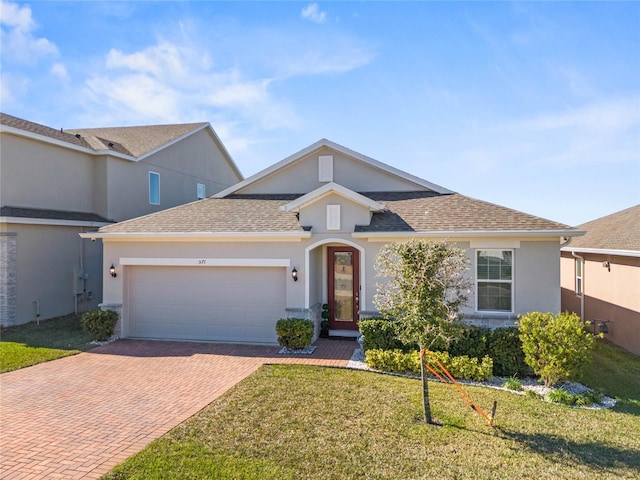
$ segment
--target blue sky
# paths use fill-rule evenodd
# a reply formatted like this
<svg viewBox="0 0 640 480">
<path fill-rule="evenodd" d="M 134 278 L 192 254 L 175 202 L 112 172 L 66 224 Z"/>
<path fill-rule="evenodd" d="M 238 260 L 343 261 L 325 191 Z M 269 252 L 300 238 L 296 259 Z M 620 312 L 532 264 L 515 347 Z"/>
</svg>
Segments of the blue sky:
<svg viewBox="0 0 640 480">
<path fill-rule="evenodd" d="M 77 128 L 210 121 L 246 177 L 323 138 L 328 139 L 457 192 L 574 226 L 640 203 L 640 2 L 492 2 L 77 2 L 39 1 L 28 3 L 1 1 L 1 111 L 56 128 Z"/>
</svg>

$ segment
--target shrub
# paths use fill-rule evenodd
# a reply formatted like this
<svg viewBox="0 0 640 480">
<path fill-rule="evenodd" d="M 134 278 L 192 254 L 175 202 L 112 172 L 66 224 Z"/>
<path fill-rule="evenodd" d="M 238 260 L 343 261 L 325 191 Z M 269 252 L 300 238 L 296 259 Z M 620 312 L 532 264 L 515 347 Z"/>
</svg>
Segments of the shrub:
<svg viewBox="0 0 640 480">
<path fill-rule="evenodd" d="M 84 313 L 81 318 L 81 322 L 83 329 L 91 335 L 94 341 L 95 340 L 103 342 L 108 340 L 112 336 L 118 319 L 118 314 L 112 310 L 101 311 L 103 310 L 97 310 Z"/>
<path fill-rule="evenodd" d="M 591 358 L 591 352 L 594 342 L 593 336 L 585 330 L 580 318 L 575 314 L 566 312 L 556 315 L 549 313 L 532 312 L 520 317 L 519 328 L 526 363 L 533 368 L 534 372 L 542 377 L 545 386 L 550 386 L 579 372 Z"/>
<path fill-rule="evenodd" d="M 278 336 L 278 341 L 280 345 L 289 349 L 294 350 L 301 349 L 311 344 L 313 336 L 314 325 L 312 320 L 297 318 L 288 318 L 278 320 L 276 324 L 276 332 Z"/>
<path fill-rule="evenodd" d="M 359 327 L 362 337 L 362 344 L 365 351 L 373 349 L 390 350 L 398 349 L 407 352 L 418 348 L 415 346 L 408 346 L 397 339 L 397 322 L 383 318 L 377 317 L 365 319 L 359 321 Z"/>
<path fill-rule="evenodd" d="M 420 357 L 418 351 L 404 352 L 399 349 L 389 350 L 371 349 L 366 352 L 366 362 L 369 367 L 380 370 L 401 373 L 409 373 L 415 375 L 421 375 Z M 487 355 L 481 360 L 464 356 L 451 356 L 446 352 L 432 352 L 437 359 L 455 378 L 482 381 L 492 376 L 493 362 Z M 438 371 L 435 361 L 427 354 L 428 364 Z"/>
<path fill-rule="evenodd" d="M 520 338 L 518 329 L 513 327 L 507 327 L 505 328 L 498 328 L 491 331 L 488 337 L 488 349 L 485 354 L 490 356 L 494 362 L 494 375 L 499 376 L 514 376 L 523 377 L 531 372 L 525 361 L 525 357 Z"/>
<path fill-rule="evenodd" d="M 470 357 L 481 358 L 489 353 L 488 347 L 492 332 L 489 328 L 470 325 L 464 325 L 459 336 L 452 340 L 447 350 L 449 354 L 455 356 L 466 355 Z"/>
</svg>

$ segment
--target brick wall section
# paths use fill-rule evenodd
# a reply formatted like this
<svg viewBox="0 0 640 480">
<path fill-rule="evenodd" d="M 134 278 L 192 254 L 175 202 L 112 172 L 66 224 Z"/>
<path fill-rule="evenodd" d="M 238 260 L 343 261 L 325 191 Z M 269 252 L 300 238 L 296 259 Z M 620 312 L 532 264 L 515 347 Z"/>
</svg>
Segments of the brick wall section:
<svg viewBox="0 0 640 480">
<path fill-rule="evenodd" d="M 17 311 L 16 307 L 17 273 L 17 234 L 9 232 L 0 232 L 0 325 L 13 325 L 16 321 Z"/>
</svg>

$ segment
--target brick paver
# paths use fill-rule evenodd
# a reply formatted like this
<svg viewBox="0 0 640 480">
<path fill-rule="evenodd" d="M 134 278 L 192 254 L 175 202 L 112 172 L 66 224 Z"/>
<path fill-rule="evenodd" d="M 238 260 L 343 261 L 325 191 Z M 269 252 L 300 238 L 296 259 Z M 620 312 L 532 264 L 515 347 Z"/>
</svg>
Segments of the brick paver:
<svg viewBox="0 0 640 480">
<path fill-rule="evenodd" d="M 73 356 L 0 375 L 0 478 L 8 480 L 61 478 L 70 479 L 86 479 L 97 478 L 203 408 L 234 385 L 265 363 L 295 363 L 345 367 L 357 344 L 354 340 L 318 340 L 316 352 L 309 356 L 285 356 L 277 354 L 278 347 L 201 343 L 122 340 Z"/>
</svg>

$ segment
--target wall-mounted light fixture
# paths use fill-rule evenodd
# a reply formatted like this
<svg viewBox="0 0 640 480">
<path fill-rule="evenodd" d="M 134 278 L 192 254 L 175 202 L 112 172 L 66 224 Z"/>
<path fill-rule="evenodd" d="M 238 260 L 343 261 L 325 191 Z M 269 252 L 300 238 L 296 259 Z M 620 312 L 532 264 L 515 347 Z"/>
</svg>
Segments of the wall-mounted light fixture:
<svg viewBox="0 0 640 480">
<path fill-rule="evenodd" d="M 113 278 L 117 277 L 116 269 L 113 263 L 112 263 L 109 270 L 111 275 Z"/>
<path fill-rule="evenodd" d="M 291 273 L 292 277 L 292 278 L 294 282 L 298 280 L 298 272 L 296 268 L 294 266 Z"/>
<path fill-rule="evenodd" d="M 608 261 L 606 261 L 602 263 L 603 268 L 607 268 L 609 272 L 610 270 L 610 262 Z"/>
</svg>

